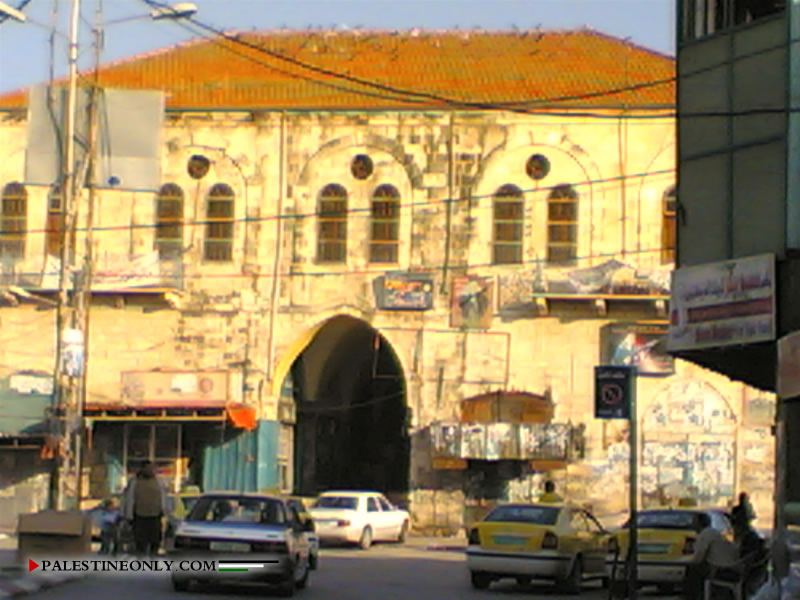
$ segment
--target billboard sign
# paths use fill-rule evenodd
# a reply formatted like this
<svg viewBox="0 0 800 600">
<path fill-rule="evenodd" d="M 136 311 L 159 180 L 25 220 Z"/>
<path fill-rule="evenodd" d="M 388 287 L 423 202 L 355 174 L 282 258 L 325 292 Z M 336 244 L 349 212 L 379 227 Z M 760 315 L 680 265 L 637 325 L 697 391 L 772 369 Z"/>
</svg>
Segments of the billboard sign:
<svg viewBox="0 0 800 600">
<path fill-rule="evenodd" d="M 770 254 L 756 256 L 699 266 L 681 268 L 673 273 L 671 304 L 671 318 L 668 341 L 669 352 L 761 342 L 774 340 L 776 335 L 775 284 L 775 256 Z"/>
<path fill-rule="evenodd" d="M 635 366 L 639 375 L 663 376 L 674 373 L 674 358 L 667 353 L 666 345 L 668 330 L 666 325 L 654 324 L 620 324 L 614 323 L 603 327 L 601 334 L 601 364 L 619 366 Z"/>
<path fill-rule="evenodd" d="M 375 282 L 374 287 L 378 308 L 382 310 L 398 310 L 421 311 L 433 309 L 433 291 L 434 285 L 432 277 L 421 274 L 401 273 L 390 273 L 378 278 Z"/>
<path fill-rule="evenodd" d="M 777 393 L 782 398 L 792 398 L 800 395 L 800 332 L 794 332 L 781 338 L 778 343 L 778 372 Z"/>
</svg>

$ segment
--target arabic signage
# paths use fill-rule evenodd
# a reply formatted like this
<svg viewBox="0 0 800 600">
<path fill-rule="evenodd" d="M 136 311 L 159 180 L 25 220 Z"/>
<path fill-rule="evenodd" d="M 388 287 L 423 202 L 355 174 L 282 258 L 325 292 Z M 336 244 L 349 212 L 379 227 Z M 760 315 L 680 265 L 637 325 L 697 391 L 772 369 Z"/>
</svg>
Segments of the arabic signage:
<svg viewBox="0 0 800 600">
<path fill-rule="evenodd" d="M 156 251 L 135 256 L 104 254 L 97 257 L 92 278 L 92 291 L 109 291 L 171 287 L 175 287 L 180 281 L 180 265 L 176 262 L 162 261 Z M 41 289 L 59 289 L 60 260 L 56 257 L 48 256 L 38 286 L 32 282 L 30 284 Z M 77 277 L 77 273 L 71 277 Z"/>
<path fill-rule="evenodd" d="M 390 273 L 375 279 L 374 288 L 378 308 L 382 310 L 402 310 L 417 311 L 430 310 L 433 306 L 433 279 L 427 275 L 408 273 Z"/>
<path fill-rule="evenodd" d="M 615 324 L 606 325 L 601 331 L 601 364 L 616 366 L 636 366 L 638 375 L 668 375 L 674 373 L 674 359 L 667 353 L 666 344 L 668 329 L 666 325 L 634 324 Z"/>
<path fill-rule="evenodd" d="M 671 321 L 668 340 L 668 351 L 675 351 L 744 344 L 774 340 L 776 335 L 775 310 L 775 258 L 771 253 L 752 257 L 699 266 L 682 268 L 674 272 L 671 302 Z"/>
</svg>

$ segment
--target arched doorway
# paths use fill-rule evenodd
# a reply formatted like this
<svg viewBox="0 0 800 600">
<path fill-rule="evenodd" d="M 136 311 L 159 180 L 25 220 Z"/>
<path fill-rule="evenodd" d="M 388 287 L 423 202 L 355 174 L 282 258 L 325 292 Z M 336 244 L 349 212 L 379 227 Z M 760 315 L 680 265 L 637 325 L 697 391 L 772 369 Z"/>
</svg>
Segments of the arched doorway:
<svg viewBox="0 0 800 600">
<path fill-rule="evenodd" d="M 673 380 L 658 393 L 642 420 L 643 453 L 641 475 L 644 506 L 662 505 L 666 502 L 677 500 L 681 497 L 693 497 L 700 505 L 718 505 L 732 498 L 735 492 L 736 466 L 736 416 L 725 399 L 710 383 L 694 378 Z"/>
<path fill-rule="evenodd" d="M 339 315 L 326 322 L 291 367 L 292 394 L 296 405 L 296 424 L 294 458 L 294 487 L 296 493 L 312 495 L 328 489 L 358 489 L 377 490 L 388 494 L 403 493 L 408 490 L 409 462 L 408 414 L 404 375 L 396 355 L 388 342 L 379 332 L 363 321 L 349 316 Z"/>
</svg>

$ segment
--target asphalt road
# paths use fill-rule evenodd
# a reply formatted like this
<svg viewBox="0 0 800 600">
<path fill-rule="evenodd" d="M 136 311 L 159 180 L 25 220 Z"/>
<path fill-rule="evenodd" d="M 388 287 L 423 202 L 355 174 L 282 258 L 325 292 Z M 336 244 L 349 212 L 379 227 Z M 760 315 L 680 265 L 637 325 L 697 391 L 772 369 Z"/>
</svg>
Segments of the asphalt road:
<svg viewBox="0 0 800 600">
<path fill-rule="evenodd" d="M 378 545 L 367 551 L 355 549 L 323 549 L 320 558 L 320 568 L 311 574 L 310 585 L 304 590 L 298 591 L 296 597 L 301 600 L 452 600 L 485 598 L 558 599 L 576 597 L 559 595 L 551 585 L 541 583 L 522 588 L 509 581 L 496 583 L 487 591 L 472 590 L 469 582 L 463 553 L 428 550 L 406 546 Z M 150 574 L 144 575 L 117 575 L 95 576 L 43 592 L 36 596 L 36 600 L 83 600 L 94 598 L 121 600 L 188 600 L 193 599 L 216 600 L 252 599 L 262 597 L 278 597 L 266 586 L 228 586 L 197 589 L 184 593 L 174 593 L 168 574 Z M 589 582 L 580 597 L 590 600 L 606 600 L 607 594 L 597 582 Z M 643 590 L 639 597 L 670 600 L 674 598 Z"/>
</svg>

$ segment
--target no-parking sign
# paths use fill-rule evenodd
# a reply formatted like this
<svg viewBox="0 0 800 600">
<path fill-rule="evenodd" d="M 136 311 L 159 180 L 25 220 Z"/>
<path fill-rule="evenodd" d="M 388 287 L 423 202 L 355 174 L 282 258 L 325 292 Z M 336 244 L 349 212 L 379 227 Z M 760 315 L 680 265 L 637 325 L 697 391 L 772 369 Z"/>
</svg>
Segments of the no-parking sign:
<svg viewBox="0 0 800 600">
<path fill-rule="evenodd" d="M 635 391 L 635 380 L 636 368 L 631 366 L 595 366 L 595 419 L 629 419 Z"/>
</svg>

